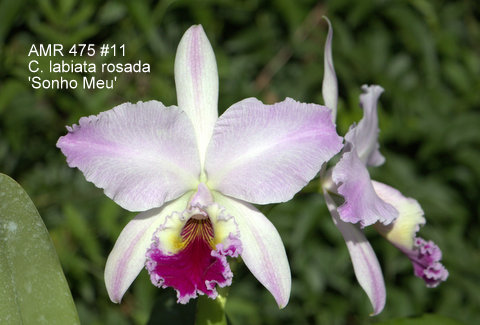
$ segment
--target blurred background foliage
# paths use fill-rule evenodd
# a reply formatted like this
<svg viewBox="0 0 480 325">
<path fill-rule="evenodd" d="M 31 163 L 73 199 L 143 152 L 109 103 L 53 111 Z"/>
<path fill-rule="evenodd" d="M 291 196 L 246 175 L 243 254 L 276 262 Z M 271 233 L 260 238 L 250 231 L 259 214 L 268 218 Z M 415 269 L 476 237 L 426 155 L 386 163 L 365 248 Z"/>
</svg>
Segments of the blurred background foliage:
<svg viewBox="0 0 480 325">
<path fill-rule="evenodd" d="M 217 59 L 220 78 L 219 111 L 246 97 L 257 97 L 270 104 L 290 96 L 300 101 L 322 103 L 323 48 L 327 30 L 321 15 L 328 15 L 334 27 L 333 54 L 340 87 L 338 130 L 343 135 L 351 123 L 361 118 L 358 100 L 361 84 L 378 83 L 386 89 L 380 104 L 381 150 L 387 159 L 386 164 L 371 171 L 374 178 L 386 182 L 419 201 L 425 211 L 428 224 L 419 233 L 424 237 L 434 240 L 444 251 L 444 263 L 451 273 L 448 281 L 436 289 L 427 289 L 421 280 L 414 277 L 409 261 L 374 232 L 366 231 L 382 265 L 387 285 L 387 304 L 381 315 L 372 318 L 370 302 L 355 280 L 345 244 L 332 222 L 314 182 L 290 202 L 261 208 L 279 230 L 285 243 L 292 270 L 293 286 L 289 306 L 279 311 L 273 298 L 255 279 L 241 262 L 232 261 L 235 275 L 227 305 L 228 316 L 233 324 L 365 324 L 428 313 L 439 313 L 472 325 L 480 318 L 480 192 L 480 2 L 473 0 L 451 1 L 397 1 L 385 0 L 363 1 L 340 0 L 320 2 L 309 0 L 290 1 L 232 0 L 186 1 L 0 0 L 0 171 L 16 179 L 32 197 L 52 236 L 83 324 L 151 324 L 167 322 L 167 313 L 192 313 L 192 304 L 176 309 L 174 290 L 160 290 L 151 285 L 144 270 L 119 305 L 111 303 L 104 288 L 103 271 L 106 258 L 122 228 L 133 216 L 108 199 L 77 170 L 68 168 L 64 157 L 55 146 L 58 137 L 67 133 L 64 126 L 76 123 L 81 116 L 96 114 L 127 101 L 158 99 L 168 106 L 176 103 L 173 70 L 176 47 L 184 31 L 192 24 L 202 24 L 213 46 Z M 33 90 L 28 83 L 28 54 L 31 44 L 61 43 L 67 48 L 75 43 L 126 44 L 126 57 L 83 57 L 88 62 L 149 62 L 152 68 L 151 74 L 118 74 L 115 90 Z M 79 59 L 67 56 L 63 60 Z"/>
</svg>

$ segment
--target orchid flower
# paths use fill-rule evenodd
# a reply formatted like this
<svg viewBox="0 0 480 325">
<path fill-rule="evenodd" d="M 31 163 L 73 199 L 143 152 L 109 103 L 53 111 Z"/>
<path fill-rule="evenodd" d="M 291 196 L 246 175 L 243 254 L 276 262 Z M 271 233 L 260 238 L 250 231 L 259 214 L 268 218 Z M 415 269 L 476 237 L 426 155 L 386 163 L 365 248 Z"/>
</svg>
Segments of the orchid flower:
<svg viewBox="0 0 480 325">
<path fill-rule="evenodd" d="M 432 242 L 415 236 L 420 226 L 426 223 L 422 209 L 416 200 L 404 196 L 397 190 L 385 184 L 371 180 L 367 167 L 382 165 L 386 159 L 379 153 L 378 132 L 377 102 L 383 90 L 379 85 L 362 86 L 363 93 L 360 97 L 360 105 L 364 112 L 364 116 L 357 125 L 353 124 L 345 136 L 345 143 L 339 162 L 332 168 L 323 172 L 321 178 L 323 191 L 328 208 L 336 225 L 345 239 L 352 261 L 356 277 L 372 303 L 374 316 L 384 309 L 386 296 L 384 280 L 379 263 L 371 246 L 360 228 L 372 225 L 390 242 L 404 253 L 412 262 L 416 276 L 424 279 L 428 287 L 434 287 L 448 278 L 448 272 L 440 262 L 441 250 Z M 322 91 L 326 106 L 331 108 L 333 119 L 336 115 L 338 96 L 337 81 L 332 58 L 332 27 L 327 18 L 329 29 L 325 47 L 324 77 Z"/>
<path fill-rule="evenodd" d="M 214 298 L 218 295 L 216 288 L 230 285 L 233 276 L 226 258 L 240 256 L 253 274 L 272 294 L 281 309 L 288 303 L 291 286 L 291 276 L 286 254 L 281 238 L 272 223 L 252 205 L 288 201 L 317 174 L 322 164 L 339 152 L 343 144 L 331 120 L 330 110 L 324 106 L 300 103 L 291 99 L 272 105 L 266 105 L 255 99 L 246 99 L 231 106 L 222 116 L 218 117 L 218 74 L 213 50 L 201 26 L 192 26 L 181 39 L 175 58 L 175 77 L 178 105 L 167 107 L 157 101 L 126 103 L 94 116 L 80 118 L 79 124 L 67 128 L 69 133 L 59 139 L 57 145 L 66 157 L 70 167 L 77 167 L 85 176 L 87 180 L 104 189 L 105 194 L 126 210 L 141 212 L 124 227 L 107 261 L 105 271 L 106 287 L 111 300 L 118 303 L 143 267 L 147 268 L 153 285 L 164 288 L 171 287 L 177 290 L 178 303 L 186 303 L 199 294 Z"/>
</svg>

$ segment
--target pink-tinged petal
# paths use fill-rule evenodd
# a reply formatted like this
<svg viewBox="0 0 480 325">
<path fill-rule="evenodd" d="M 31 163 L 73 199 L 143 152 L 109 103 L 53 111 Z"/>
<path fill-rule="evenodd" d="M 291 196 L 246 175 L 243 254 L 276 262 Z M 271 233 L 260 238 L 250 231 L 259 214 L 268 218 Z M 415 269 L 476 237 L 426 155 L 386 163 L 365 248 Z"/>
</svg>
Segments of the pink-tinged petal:
<svg viewBox="0 0 480 325">
<path fill-rule="evenodd" d="M 397 190 L 382 183 L 373 181 L 373 185 L 376 192 L 383 200 L 393 205 L 399 212 L 399 217 L 392 224 L 387 226 L 378 224 L 374 227 L 388 240 L 395 246 L 401 250 L 411 261 L 413 265 L 415 275 L 423 279 L 428 287 L 435 287 L 448 278 L 448 272 L 440 262 L 442 255 L 441 251 L 437 245 L 431 241 L 426 241 L 422 238 L 416 237 L 416 234 L 419 230 L 420 226 L 425 224 L 425 219 L 423 216 L 423 211 L 416 200 L 404 196 Z"/>
<path fill-rule="evenodd" d="M 186 31 L 179 44 L 176 55 L 175 64 L 175 77 L 178 106 L 187 113 L 194 126 L 199 148 L 200 157 L 202 165 L 205 157 L 205 152 L 218 116 L 218 75 L 216 62 L 213 50 L 201 25 L 197 25 L 191 27 Z"/>
<path fill-rule="evenodd" d="M 271 292 L 280 308 L 284 308 L 288 304 L 291 287 L 291 276 L 288 261 L 283 243 L 278 232 L 270 221 L 254 207 L 248 203 L 229 198 L 214 192 L 213 194 L 216 202 L 220 205 L 224 207 L 226 212 L 234 217 L 239 229 L 243 251 L 241 255 L 244 262 L 249 269 L 256 278 L 261 283 Z"/>
<path fill-rule="evenodd" d="M 354 145 L 358 155 L 364 164 L 371 166 L 378 166 L 384 163 L 385 159 L 379 151 L 378 135 L 379 131 L 377 109 L 377 102 L 380 96 L 384 91 L 382 87 L 375 85 L 370 86 L 364 85 L 361 89 L 365 92 L 360 95 L 360 104 L 364 111 L 364 115 L 362 119 L 357 125 L 352 127 L 346 135 L 344 139 Z"/>
<path fill-rule="evenodd" d="M 79 124 L 68 128 L 68 134 L 59 138 L 57 145 L 66 157 L 70 167 L 76 167 L 83 172 L 87 180 L 104 189 L 105 194 L 125 209 L 132 211 L 142 211 L 161 206 L 166 202 L 179 197 L 188 190 L 195 188 L 200 171 L 200 164 L 192 125 L 185 113 L 175 107 L 166 107 L 156 101 L 134 103 L 126 103 L 94 116 L 80 118 Z"/>
<path fill-rule="evenodd" d="M 122 231 L 114 246 L 107 260 L 105 270 L 105 283 L 110 299 L 114 302 L 119 303 L 128 288 L 145 265 L 147 248 L 152 244 L 152 235 L 160 225 L 164 223 L 167 217 L 176 214 L 182 213 L 186 208 L 192 191 L 160 208 L 149 210 L 139 214 L 131 221 L 126 226 Z"/>
<path fill-rule="evenodd" d="M 325 200 L 334 222 L 345 240 L 353 265 L 355 274 L 359 283 L 366 293 L 370 300 L 374 310 L 372 315 L 377 315 L 382 311 L 385 305 L 386 297 L 386 291 L 382 271 L 376 256 L 370 244 L 358 226 L 348 223 L 342 221 L 337 211 L 337 206 L 328 192 L 324 191 Z"/>
<path fill-rule="evenodd" d="M 332 121 L 335 122 L 337 109 L 338 95 L 338 86 L 337 79 L 334 67 L 332 55 L 332 44 L 333 30 L 330 21 L 327 17 L 324 17 L 328 24 L 328 33 L 325 45 L 324 54 L 324 73 L 322 85 L 322 95 L 324 99 L 326 106 L 331 109 L 332 115 Z"/>
<path fill-rule="evenodd" d="M 355 223 L 359 223 L 363 227 L 379 222 L 385 224 L 389 224 L 397 218 L 398 212 L 392 205 L 382 200 L 375 192 L 367 169 L 356 153 L 352 148 L 351 143 L 347 142 L 341 159 L 333 169 L 332 178 L 335 183 L 338 187 L 338 193 L 344 197 L 345 201 L 338 209 L 340 217 L 344 222 Z"/>
<path fill-rule="evenodd" d="M 288 201 L 317 174 L 323 163 L 327 161 L 341 149 L 341 138 L 337 135 L 328 108 L 319 105 L 300 103 L 288 98 L 284 101 L 273 105 L 266 105 L 255 99 L 247 99 L 233 105 L 218 119 L 213 136 L 208 148 L 205 164 L 209 187 L 227 195 L 249 202 L 260 204 Z"/>
</svg>

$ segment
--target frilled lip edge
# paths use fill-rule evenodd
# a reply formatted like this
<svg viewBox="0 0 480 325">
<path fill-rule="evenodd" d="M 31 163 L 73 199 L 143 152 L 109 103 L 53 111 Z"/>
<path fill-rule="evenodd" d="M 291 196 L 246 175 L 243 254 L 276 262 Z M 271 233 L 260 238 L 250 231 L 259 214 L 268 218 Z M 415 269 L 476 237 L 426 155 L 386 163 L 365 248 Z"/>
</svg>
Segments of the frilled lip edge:
<svg viewBox="0 0 480 325">
<path fill-rule="evenodd" d="M 413 266 L 415 276 L 424 280 L 427 287 L 432 288 L 437 287 L 441 282 L 446 281 L 449 275 L 448 271 L 441 262 L 442 254 L 440 248 L 432 241 L 427 241 L 420 237 L 416 237 L 414 240 L 414 244 L 412 249 L 408 249 L 404 247 L 394 244 L 397 248 L 409 258 Z"/>
<path fill-rule="evenodd" d="M 204 294 L 213 299 L 218 296 L 215 286 L 223 287 L 231 285 L 233 274 L 227 261 L 227 256 L 234 257 L 238 257 L 242 252 L 242 244 L 238 236 L 231 233 L 220 243 L 216 244 L 214 249 L 210 240 L 200 235 L 190 239 L 188 243 L 178 251 L 174 253 L 168 252 L 163 246 L 159 238 L 159 232 L 163 231 L 167 228 L 166 223 L 176 215 L 167 218 L 164 225 L 160 226 L 154 234 L 152 238 L 153 242 L 146 254 L 146 268 L 150 275 L 150 279 L 154 285 L 160 288 L 164 288 L 171 287 L 177 291 L 177 303 L 187 304 L 191 299 Z"/>
</svg>

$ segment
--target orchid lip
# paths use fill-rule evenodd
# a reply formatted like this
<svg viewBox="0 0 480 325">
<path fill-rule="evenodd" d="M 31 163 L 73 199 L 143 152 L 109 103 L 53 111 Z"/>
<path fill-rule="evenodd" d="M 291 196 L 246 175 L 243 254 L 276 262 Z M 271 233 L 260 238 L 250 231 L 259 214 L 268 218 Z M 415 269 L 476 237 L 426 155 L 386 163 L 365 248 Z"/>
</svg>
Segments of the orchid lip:
<svg viewBox="0 0 480 325">
<path fill-rule="evenodd" d="M 146 254 L 147 261 L 146 266 L 153 284 L 161 288 L 171 287 L 177 290 L 178 303 L 185 303 L 199 294 L 204 294 L 211 298 L 217 297 L 216 284 L 220 287 L 230 285 L 233 277 L 226 256 L 237 257 L 242 250 L 241 243 L 238 239 L 238 232 L 233 218 L 222 218 L 223 211 L 217 204 L 213 203 L 211 194 L 204 184 L 200 184 L 196 193 L 192 195 L 186 210 L 180 215 L 174 215 L 167 219 L 164 225 L 158 228 L 153 237 L 153 242 Z"/>
</svg>

